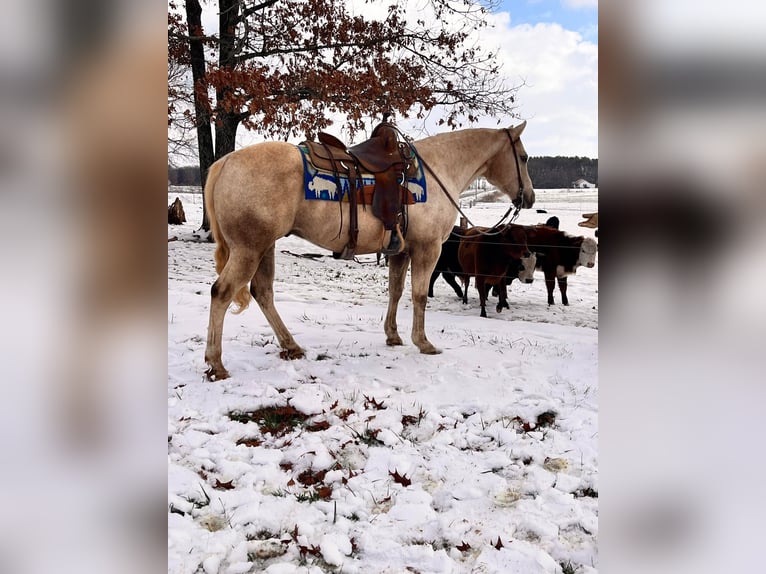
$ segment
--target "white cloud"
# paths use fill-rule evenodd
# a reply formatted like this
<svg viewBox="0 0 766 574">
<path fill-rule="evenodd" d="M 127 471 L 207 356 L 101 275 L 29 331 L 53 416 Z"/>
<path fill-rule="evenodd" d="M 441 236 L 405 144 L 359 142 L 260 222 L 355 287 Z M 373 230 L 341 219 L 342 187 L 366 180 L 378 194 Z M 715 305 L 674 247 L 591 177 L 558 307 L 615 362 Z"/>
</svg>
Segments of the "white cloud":
<svg viewBox="0 0 766 574">
<path fill-rule="evenodd" d="M 495 28 L 483 32 L 482 41 L 488 48 L 498 46 L 505 76 L 511 84 L 526 83 L 518 92 L 518 114 L 529 122 L 524 134 L 525 146 L 530 155 L 574 155 L 598 157 L 598 45 L 586 40 L 577 32 L 566 30 L 557 24 L 545 24 L 510 26 L 508 18 L 498 14 Z M 481 122 L 489 127 L 495 123 Z"/>
<path fill-rule="evenodd" d="M 572 8 L 598 8 L 598 0 L 562 0 L 562 4 L 567 7 Z"/>
</svg>

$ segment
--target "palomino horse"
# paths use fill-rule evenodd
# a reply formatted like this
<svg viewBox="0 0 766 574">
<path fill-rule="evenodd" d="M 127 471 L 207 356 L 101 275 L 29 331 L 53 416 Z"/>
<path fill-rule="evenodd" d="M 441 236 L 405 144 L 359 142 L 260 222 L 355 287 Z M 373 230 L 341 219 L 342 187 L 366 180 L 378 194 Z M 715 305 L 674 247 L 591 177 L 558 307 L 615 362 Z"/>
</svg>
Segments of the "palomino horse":
<svg viewBox="0 0 766 574">
<path fill-rule="evenodd" d="M 216 268 L 220 275 L 213 285 L 205 360 L 209 367 L 206 375 L 211 381 L 229 377 L 221 359 L 224 315 L 233 300 L 242 312 L 248 305 L 252 294 L 283 348 L 279 356 L 286 359 L 302 358 L 304 353 L 285 326 L 274 305 L 275 241 L 291 233 L 333 252 L 342 251 L 348 239 L 348 204 L 304 199 L 303 162 L 299 148 L 286 142 L 264 142 L 231 153 L 211 165 L 205 189 L 205 202 L 217 248 L 215 254 Z M 481 175 L 509 196 L 517 206 L 531 207 L 535 199 L 533 187 L 527 171 L 527 154 L 520 140 L 526 121 L 518 126 L 505 129 L 474 128 L 436 135 L 412 143 L 425 165 L 428 201 L 409 206 L 405 250 L 389 258 L 389 303 L 384 325 L 387 345 L 403 345 L 397 329 L 397 308 L 403 291 L 408 265 L 412 264 L 413 321 L 411 339 L 423 354 L 436 354 L 440 352 L 426 337 L 424 320 L 429 279 L 439 256 L 442 243 L 446 240 L 455 222 L 459 194 Z M 356 252 L 360 254 L 380 251 L 388 238 L 382 223 L 366 209 L 359 212 L 359 231 Z"/>
</svg>

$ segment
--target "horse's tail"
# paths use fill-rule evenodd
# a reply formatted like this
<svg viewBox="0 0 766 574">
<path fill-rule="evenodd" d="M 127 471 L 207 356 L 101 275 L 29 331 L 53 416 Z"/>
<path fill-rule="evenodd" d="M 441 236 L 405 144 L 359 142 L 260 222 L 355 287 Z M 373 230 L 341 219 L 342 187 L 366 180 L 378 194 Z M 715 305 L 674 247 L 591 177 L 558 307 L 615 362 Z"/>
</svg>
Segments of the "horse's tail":
<svg viewBox="0 0 766 574">
<path fill-rule="evenodd" d="M 220 274 L 229 258 L 230 252 L 229 246 L 220 230 L 215 213 L 215 208 L 214 193 L 215 185 L 226 162 L 228 156 L 225 157 L 213 163 L 209 169 L 204 194 L 205 207 L 208 217 L 212 236 L 216 244 L 216 248 L 214 257 L 216 271 Z M 238 308 L 233 313 L 241 313 L 249 306 L 250 300 L 249 284 L 246 284 L 234 294 L 233 301 Z"/>
</svg>

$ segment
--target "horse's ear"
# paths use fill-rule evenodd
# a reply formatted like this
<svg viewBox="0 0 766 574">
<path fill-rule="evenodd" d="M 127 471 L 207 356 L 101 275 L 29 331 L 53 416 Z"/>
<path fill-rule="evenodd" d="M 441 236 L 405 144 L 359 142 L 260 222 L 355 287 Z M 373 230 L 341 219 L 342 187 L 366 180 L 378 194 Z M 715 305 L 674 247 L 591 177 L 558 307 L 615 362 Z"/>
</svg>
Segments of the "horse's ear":
<svg viewBox="0 0 766 574">
<path fill-rule="evenodd" d="M 522 123 L 515 127 L 513 127 L 509 128 L 511 133 L 514 138 L 514 139 L 520 137 L 521 134 L 524 130 L 527 124 L 528 123 L 525 119 Z"/>
</svg>

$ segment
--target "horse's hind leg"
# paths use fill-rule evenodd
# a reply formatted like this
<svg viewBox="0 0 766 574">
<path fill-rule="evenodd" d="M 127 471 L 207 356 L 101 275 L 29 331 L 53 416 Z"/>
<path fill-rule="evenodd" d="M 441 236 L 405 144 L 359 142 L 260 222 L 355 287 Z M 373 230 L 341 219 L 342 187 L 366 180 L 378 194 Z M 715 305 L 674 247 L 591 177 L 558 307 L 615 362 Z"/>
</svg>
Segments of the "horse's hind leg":
<svg viewBox="0 0 766 574">
<path fill-rule="evenodd" d="M 298 359 L 304 357 L 304 352 L 296 342 L 280 317 L 274 305 L 273 294 L 273 286 L 275 267 L 275 247 L 273 244 L 263 255 L 256 272 L 251 281 L 250 291 L 277 337 L 281 347 L 280 357 L 284 359 Z"/>
<path fill-rule="evenodd" d="M 222 333 L 225 314 L 234 296 L 240 289 L 245 288 L 257 264 L 257 259 L 241 255 L 233 250 L 227 262 L 220 275 L 211 288 L 211 301 L 205 361 L 209 367 L 205 374 L 209 381 L 228 378 L 229 374 L 222 364 L 221 356 L 222 348 Z"/>
<path fill-rule="evenodd" d="M 387 345 L 392 346 L 403 345 L 403 342 L 398 333 L 397 324 L 397 313 L 399 301 L 403 292 L 407 269 L 410 261 L 409 256 L 405 253 L 389 256 L 389 302 L 384 327 Z"/>
</svg>

